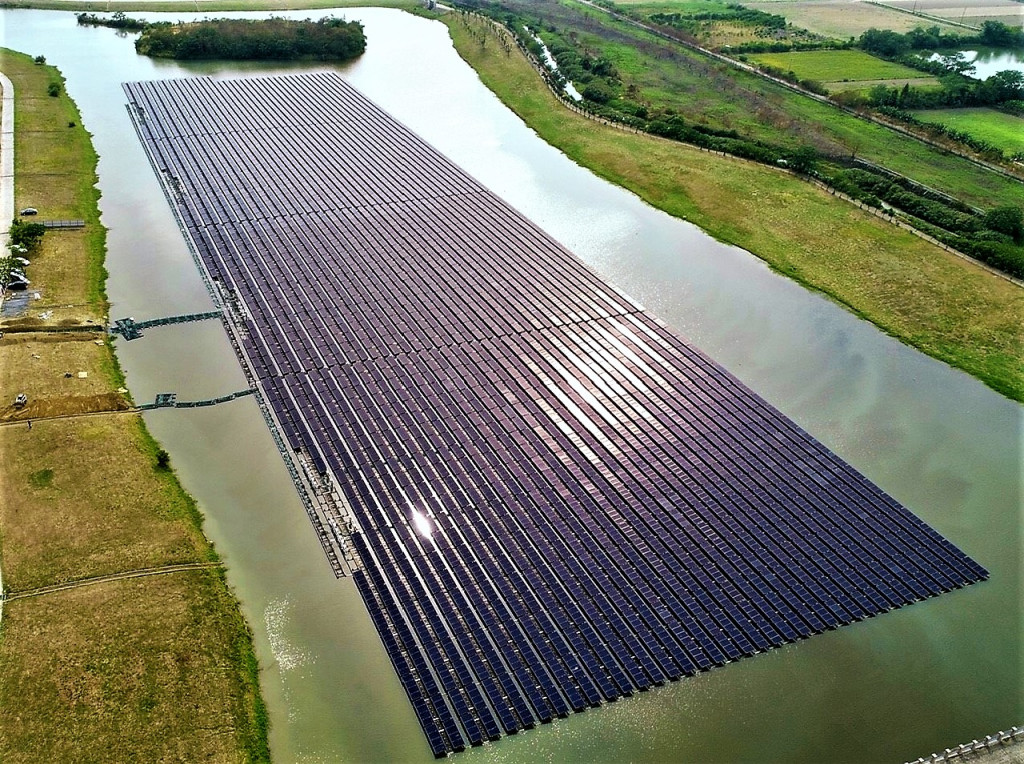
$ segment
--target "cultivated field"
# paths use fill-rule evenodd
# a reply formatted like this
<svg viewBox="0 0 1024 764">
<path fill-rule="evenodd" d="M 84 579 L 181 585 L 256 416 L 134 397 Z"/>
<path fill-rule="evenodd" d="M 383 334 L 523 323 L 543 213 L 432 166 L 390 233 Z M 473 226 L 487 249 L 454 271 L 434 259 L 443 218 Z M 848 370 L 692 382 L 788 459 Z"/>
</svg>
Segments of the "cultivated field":
<svg viewBox="0 0 1024 764">
<path fill-rule="evenodd" d="M 790 0 L 742 3 L 747 7 L 784 16 L 790 23 L 821 35 L 837 39 L 845 39 L 858 36 L 869 28 L 888 29 L 903 33 L 920 26 L 939 26 L 945 31 L 951 31 L 957 27 L 933 21 L 928 21 L 897 10 L 879 7 L 855 0 L 815 0 L 804 2 Z"/>
<path fill-rule="evenodd" d="M 965 108 L 959 109 L 918 111 L 914 114 L 923 121 L 942 124 L 967 133 L 976 138 L 986 141 L 1010 154 L 1024 151 L 1024 119 L 988 108 Z"/>
<path fill-rule="evenodd" d="M 966 0 L 881 0 L 886 5 L 935 18 L 946 19 L 950 21 L 978 27 L 986 20 L 1000 21 L 1010 26 L 1019 26 L 1024 19 L 1024 5 L 1014 0 L 977 0 L 973 2 Z"/>
<path fill-rule="evenodd" d="M 798 51 L 794 52 L 753 54 L 749 56 L 750 60 L 786 71 L 792 71 L 802 80 L 807 79 L 824 82 L 907 79 L 920 77 L 920 73 L 908 67 L 880 59 L 858 50 L 824 50 L 822 51 Z"/>
</svg>

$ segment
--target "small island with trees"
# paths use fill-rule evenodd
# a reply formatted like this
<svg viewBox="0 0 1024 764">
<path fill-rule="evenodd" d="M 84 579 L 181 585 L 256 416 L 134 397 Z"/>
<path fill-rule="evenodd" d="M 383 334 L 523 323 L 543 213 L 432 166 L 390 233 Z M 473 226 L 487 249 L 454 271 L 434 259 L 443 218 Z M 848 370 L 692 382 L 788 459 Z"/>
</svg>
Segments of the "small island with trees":
<svg viewBox="0 0 1024 764">
<path fill-rule="evenodd" d="M 135 44 L 138 53 L 152 57 L 185 60 L 277 60 L 346 61 L 359 57 L 365 50 L 366 42 L 362 23 L 333 17 L 316 20 L 293 20 L 273 18 L 263 20 L 221 19 L 174 23 L 163 22 L 149 23 L 130 19 L 122 13 L 116 13 L 110 19 L 82 13 L 78 17 L 78 24 L 101 25 L 141 33 Z"/>
</svg>

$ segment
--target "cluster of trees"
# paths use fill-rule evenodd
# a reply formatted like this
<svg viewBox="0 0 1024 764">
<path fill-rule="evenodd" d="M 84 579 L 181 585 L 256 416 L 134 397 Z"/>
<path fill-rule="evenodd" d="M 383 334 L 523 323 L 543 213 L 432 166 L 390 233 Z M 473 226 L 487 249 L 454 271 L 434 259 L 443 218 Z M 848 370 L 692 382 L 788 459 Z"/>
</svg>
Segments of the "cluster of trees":
<svg viewBox="0 0 1024 764">
<path fill-rule="evenodd" d="M 567 81 L 573 83 L 583 97 L 594 104 L 605 105 L 621 97 L 622 83 L 617 70 L 609 59 L 602 57 L 594 57 L 584 51 L 580 51 L 572 41 L 565 39 L 550 27 L 545 33 L 549 39 L 545 42 L 558 67 L 558 72 L 554 75 L 555 85 L 559 90 Z M 520 42 L 539 60 L 543 60 L 543 51 L 540 44 L 530 35 L 520 35 Z M 513 29 L 518 29 L 524 26 L 521 22 L 514 22 L 508 26 Z"/>
<path fill-rule="evenodd" d="M 27 255 L 34 253 L 46 230 L 45 226 L 40 223 L 29 222 L 19 218 L 12 221 L 9 231 L 8 251 L 0 255 L 0 289 L 5 289 L 14 284 L 22 284 L 24 265 L 28 262 Z M 20 259 L 20 263 L 15 259 L 16 255 Z"/>
<path fill-rule="evenodd" d="M 829 179 L 830 184 L 838 190 L 869 205 L 881 208 L 886 204 L 916 218 L 918 227 L 951 246 L 1016 277 L 1024 277 L 1024 212 L 1018 207 L 1011 205 L 998 207 L 981 214 L 957 203 L 928 196 L 900 181 L 860 169 L 846 169 L 833 174 Z"/>
<path fill-rule="evenodd" d="M 650 16 L 651 21 L 658 24 L 690 30 L 696 29 L 701 21 L 728 21 L 745 25 L 780 30 L 785 29 L 787 25 L 786 18 L 780 15 L 766 13 L 759 10 L 750 9 L 738 4 L 728 4 L 720 11 L 709 11 L 689 13 L 655 13 Z"/>
<path fill-rule="evenodd" d="M 1024 100 L 1024 72 L 1013 70 L 1003 70 L 984 80 L 976 80 L 966 77 L 951 75 L 940 78 L 941 89 L 922 89 L 909 86 L 895 87 L 878 85 L 869 90 L 868 99 L 870 105 L 877 107 L 892 107 L 903 109 L 954 108 L 980 106 L 998 106 Z"/>
<path fill-rule="evenodd" d="M 976 45 L 999 48 L 1012 48 L 1024 46 L 1024 29 L 1008 26 L 1000 22 L 990 20 L 984 22 L 980 33 L 976 35 L 962 35 L 955 33 L 943 33 L 937 25 L 927 28 L 918 28 L 903 34 L 891 30 L 867 29 L 858 39 L 858 46 L 865 51 L 887 58 L 897 58 L 913 51 L 921 51 L 972 46 Z"/>
<path fill-rule="evenodd" d="M 855 47 L 855 43 L 851 41 L 836 42 L 828 40 L 799 39 L 786 41 L 776 40 L 763 42 L 759 41 L 747 42 L 732 46 L 728 46 L 728 52 L 735 54 L 762 53 L 776 53 L 798 51 L 806 51 L 827 49 L 832 50 L 846 50 Z"/>
<path fill-rule="evenodd" d="M 721 130 L 702 125 L 688 123 L 679 115 L 668 115 L 655 118 L 646 124 L 646 130 L 653 134 L 687 143 L 711 150 L 722 152 L 768 164 L 776 164 L 781 160 L 786 160 L 790 152 L 770 144 L 745 138 L 734 130 Z"/>
<path fill-rule="evenodd" d="M 31 222 L 16 218 L 11 224 L 9 231 L 9 246 L 14 247 L 23 247 L 26 253 L 33 253 L 46 231 L 45 225 L 39 223 Z"/>
<path fill-rule="evenodd" d="M 76 14 L 77 22 L 79 25 L 102 26 L 129 31 L 141 31 L 149 26 L 148 22 L 129 18 L 124 12 L 120 11 L 114 13 L 111 17 L 101 17 L 94 14 L 89 14 L 84 12 Z"/>
<path fill-rule="evenodd" d="M 159 23 L 147 25 L 134 45 L 139 53 L 155 57 L 195 60 L 298 60 L 343 61 L 357 57 L 365 51 L 365 37 L 362 24 L 335 18 L 297 21 L 273 18 L 265 20 L 220 19 L 180 24 Z"/>
</svg>

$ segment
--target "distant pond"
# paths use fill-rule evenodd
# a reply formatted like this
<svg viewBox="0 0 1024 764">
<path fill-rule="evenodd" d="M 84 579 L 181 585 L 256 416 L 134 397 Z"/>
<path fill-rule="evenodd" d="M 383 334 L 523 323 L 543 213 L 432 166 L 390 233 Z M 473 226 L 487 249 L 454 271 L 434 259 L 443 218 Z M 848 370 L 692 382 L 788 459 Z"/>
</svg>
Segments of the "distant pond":
<svg viewBox="0 0 1024 764">
<path fill-rule="evenodd" d="M 963 54 L 966 60 L 974 64 L 975 72 L 972 76 L 977 79 L 985 80 L 1000 71 L 1009 70 L 1024 72 L 1024 50 L 990 49 L 972 49 L 974 50 L 948 51 L 932 54 L 928 60 L 935 60 L 958 52 Z"/>
</svg>

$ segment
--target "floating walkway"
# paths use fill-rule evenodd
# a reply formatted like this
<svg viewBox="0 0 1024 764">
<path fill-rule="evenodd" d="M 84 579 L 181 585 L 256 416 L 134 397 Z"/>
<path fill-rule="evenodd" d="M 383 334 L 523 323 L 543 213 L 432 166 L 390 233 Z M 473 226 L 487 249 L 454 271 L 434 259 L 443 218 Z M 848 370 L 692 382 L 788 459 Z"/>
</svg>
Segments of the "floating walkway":
<svg viewBox="0 0 1024 764">
<path fill-rule="evenodd" d="M 605 283 L 550 237 L 345 83 L 338 74 L 324 74 L 230 80 L 194 79 L 128 84 L 129 111 L 217 303 L 233 306 L 226 323 L 246 373 L 261 389 L 258 398 L 301 469 L 291 468 L 301 494 L 345 515 L 309 514 L 326 549 L 346 548 L 354 579 L 436 757 L 447 754 L 987 578 L 984 569 L 637 304 Z"/>
<path fill-rule="evenodd" d="M 109 328 L 110 334 L 118 334 L 128 341 L 143 337 L 142 330 L 151 327 L 208 320 L 221 318 L 222 312 L 218 310 L 208 312 L 189 314 L 138 321 L 132 317 L 116 320 L 114 326 Z"/>
<path fill-rule="evenodd" d="M 142 411 L 151 410 L 159 408 L 192 408 L 213 406 L 231 401 L 254 394 L 254 389 L 247 389 L 215 398 L 192 401 L 178 401 L 176 393 L 161 393 L 156 395 L 154 402 L 138 405 L 136 409 Z"/>
</svg>

